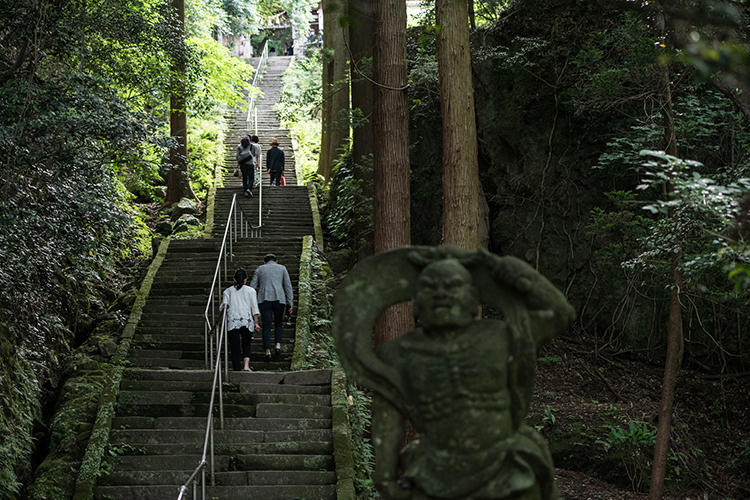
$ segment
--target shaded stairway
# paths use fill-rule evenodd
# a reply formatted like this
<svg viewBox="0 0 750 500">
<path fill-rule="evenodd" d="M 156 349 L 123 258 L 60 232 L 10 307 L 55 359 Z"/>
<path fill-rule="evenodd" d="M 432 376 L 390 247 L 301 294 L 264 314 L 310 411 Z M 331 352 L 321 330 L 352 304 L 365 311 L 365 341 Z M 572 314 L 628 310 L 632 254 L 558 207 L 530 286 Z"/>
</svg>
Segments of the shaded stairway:
<svg viewBox="0 0 750 500">
<path fill-rule="evenodd" d="M 96 498 L 135 499 L 177 498 L 178 489 L 200 461 L 211 389 L 212 372 L 205 369 L 203 314 L 232 197 L 240 191 L 240 181 L 230 175 L 234 168 L 234 147 L 245 132 L 245 114 L 238 111 L 227 141 L 227 157 L 223 187 L 216 191 L 213 239 L 172 241 L 165 259 L 156 276 L 129 355 L 133 366 L 124 373 L 110 440 L 110 473 L 100 480 L 96 490 Z M 251 365 L 255 373 L 232 373 L 224 388 L 225 430 L 220 430 L 216 422 L 216 486 L 207 488 L 209 498 L 308 499 L 337 498 L 331 431 L 331 374 L 327 371 L 289 372 L 296 319 L 293 315 L 284 326 L 284 350 L 280 359 L 265 363 L 260 333 L 255 333 L 251 349 Z M 301 237 L 314 232 L 307 188 L 295 184 L 294 157 L 288 132 L 280 129 L 272 106 L 278 96 L 281 75 L 288 64 L 288 58 L 271 58 L 262 87 L 265 96 L 258 106 L 263 150 L 274 137 L 285 151 L 288 187 L 268 188 L 268 176 L 264 177 L 262 238 L 242 239 L 234 245 L 233 267 L 245 267 L 251 274 L 267 252 L 273 252 L 288 269 L 297 298 Z M 241 198 L 242 209 L 254 222 L 258 218 L 257 198 Z"/>
</svg>

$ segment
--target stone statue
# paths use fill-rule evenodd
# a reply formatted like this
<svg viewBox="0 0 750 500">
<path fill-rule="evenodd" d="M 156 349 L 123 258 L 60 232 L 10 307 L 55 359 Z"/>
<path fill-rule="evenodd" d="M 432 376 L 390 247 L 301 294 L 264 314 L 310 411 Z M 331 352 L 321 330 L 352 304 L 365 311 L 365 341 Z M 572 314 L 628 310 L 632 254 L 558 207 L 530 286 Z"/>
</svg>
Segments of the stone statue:
<svg viewBox="0 0 750 500">
<path fill-rule="evenodd" d="M 523 422 L 533 390 L 537 347 L 566 328 L 575 313 L 562 294 L 547 280 L 522 260 L 483 252 L 473 253 L 447 247 L 410 247 L 380 254 L 361 262 L 343 282 L 335 301 L 334 334 L 341 359 L 350 376 L 374 390 L 373 438 L 376 454 L 375 483 L 384 498 L 439 499 L 544 499 L 557 498 L 551 457 L 543 437 Z M 414 298 L 416 329 L 373 350 L 372 333 L 376 318 L 387 306 Z M 503 320 L 477 320 L 479 304 L 487 305 L 502 313 Z M 410 421 L 419 437 L 400 452 L 406 419 Z"/>
</svg>

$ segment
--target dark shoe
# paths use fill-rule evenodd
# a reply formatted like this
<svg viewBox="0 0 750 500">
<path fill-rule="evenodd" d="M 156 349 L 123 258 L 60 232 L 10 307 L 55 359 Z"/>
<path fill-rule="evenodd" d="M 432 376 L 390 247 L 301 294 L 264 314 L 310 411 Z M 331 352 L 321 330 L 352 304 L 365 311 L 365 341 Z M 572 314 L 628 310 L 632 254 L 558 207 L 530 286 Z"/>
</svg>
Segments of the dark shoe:
<svg viewBox="0 0 750 500">
<path fill-rule="evenodd" d="M 281 350 L 280 348 L 276 348 L 275 351 L 275 355 L 278 359 L 281 355 Z"/>
<path fill-rule="evenodd" d="M 270 362 L 272 359 L 272 357 L 270 353 L 266 353 L 265 356 L 265 360 L 266 362 Z"/>
<path fill-rule="evenodd" d="M 246 195 L 251 198 L 253 198 L 253 194 L 251 190 L 252 189 L 248 189 L 247 191 L 246 189 Z"/>
</svg>

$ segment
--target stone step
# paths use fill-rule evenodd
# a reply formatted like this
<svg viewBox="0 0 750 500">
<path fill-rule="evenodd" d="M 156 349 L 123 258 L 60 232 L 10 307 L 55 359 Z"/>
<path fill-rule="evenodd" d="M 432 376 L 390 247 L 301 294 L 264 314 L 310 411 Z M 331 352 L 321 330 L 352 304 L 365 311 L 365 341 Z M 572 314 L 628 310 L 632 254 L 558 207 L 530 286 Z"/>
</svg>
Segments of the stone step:
<svg viewBox="0 0 750 500">
<path fill-rule="evenodd" d="M 127 417 L 131 416 L 154 417 L 201 417 L 205 418 L 208 414 L 208 404 L 198 404 L 194 403 L 181 405 L 157 404 L 139 404 L 129 403 L 127 404 L 118 402 L 116 410 L 117 416 Z M 224 417 L 241 418 L 255 417 L 256 412 L 256 408 L 252 406 L 234 405 L 224 404 Z"/>
<path fill-rule="evenodd" d="M 137 357 L 132 359 L 133 366 L 143 368 L 156 368 L 184 370 L 194 369 L 195 370 L 203 370 L 205 367 L 203 359 L 198 360 L 184 359 L 158 358 Z M 279 371 L 288 370 L 290 365 L 288 359 L 282 358 L 282 361 L 255 361 L 251 359 L 251 368 L 255 371 Z"/>
<path fill-rule="evenodd" d="M 172 327 L 168 325 L 156 326 L 147 328 L 141 327 L 136 330 L 136 347 L 141 349 L 154 348 L 158 350 L 160 346 L 152 340 L 154 337 L 165 336 L 177 336 L 181 335 L 187 338 L 191 344 L 197 342 L 199 337 L 203 343 L 205 329 L 203 321 L 188 327 Z M 285 315 L 283 334 L 284 339 L 292 339 L 295 333 L 294 322 L 294 315 L 291 319 Z M 261 332 L 254 332 L 252 345 L 261 340 Z M 144 339 L 141 343 L 140 337 Z"/>
<path fill-rule="evenodd" d="M 249 486 L 272 485 L 286 486 L 291 485 L 320 485 L 335 484 L 336 480 L 335 472 L 327 471 L 293 471 L 248 471 L 218 472 L 215 477 L 217 485 Z M 106 484 L 110 486 L 121 485 L 159 485 L 164 483 L 179 484 L 188 478 L 180 471 L 147 471 L 137 470 L 129 471 L 115 472 L 106 477 Z"/>
<path fill-rule="evenodd" d="M 193 337 L 190 342 L 161 342 L 153 340 L 143 340 L 137 339 L 135 348 L 143 352 L 142 357 L 158 357 L 158 354 L 145 354 L 146 351 L 164 351 L 169 350 L 194 353 L 199 352 L 202 358 L 205 348 L 205 344 L 203 338 Z M 260 352 L 264 347 L 262 343 L 261 335 L 258 331 L 253 338 L 250 347 L 252 352 Z M 290 337 L 293 339 L 294 331 L 290 329 L 284 333 L 284 343 L 289 344 Z M 282 343 L 282 351 L 288 350 Z M 195 359 L 192 355 L 189 359 Z"/>
<path fill-rule="evenodd" d="M 181 329 L 180 333 L 172 334 L 158 332 L 149 334 L 140 334 L 140 330 L 134 339 L 135 345 L 144 344 L 151 347 L 172 344 L 184 346 L 188 350 L 203 349 L 204 345 L 204 337 L 203 330 L 192 335 L 185 335 Z M 294 330 L 293 324 L 290 322 L 284 327 L 285 338 L 287 333 L 293 336 Z M 253 346 L 256 342 L 260 342 L 259 331 L 253 335 Z M 183 347 L 166 348 L 167 349 L 182 350 Z"/>
<path fill-rule="evenodd" d="M 266 361 L 263 346 L 259 342 L 251 346 L 250 359 L 250 368 L 257 371 L 263 370 L 276 369 L 284 363 L 290 363 L 292 358 L 291 349 L 288 353 L 283 350 L 281 356 L 276 356 L 272 353 L 272 361 Z M 191 353 L 176 356 L 169 358 L 155 356 L 149 356 L 150 353 L 146 350 L 142 350 L 139 354 L 133 354 L 132 359 L 137 365 L 141 366 L 150 363 L 141 360 L 153 359 L 166 360 L 170 360 L 170 364 L 174 364 L 175 361 L 188 360 L 196 360 L 202 363 L 205 358 L 203 351 L 195 351 Z M 159 366 L 151 362 L 150 366 Z M 232 369 L 230 357 L 230 370 Z"/>
<path fill-rule="evenodd" d="M 228 455 L 247 454 L 305 454 L 324 455 L 333 453 L 333 446 L 331 441 L 284 441 L 286 442 L 260 443 L 215 443 L 215 453 Z M 142 455 L 171 455 L 190 454 L 202 451 L 203 440 L 199 442 L 188 443 L 140 444 L 132 448 L 133 454 L 126 451 L 121 455 L 135 454 Z"/>
<path fill-rule="evenodd" d="M 297 430 L 330 429 L 332 422 L 328 419 L 282 419 L 266 418 L 262 419 L 252 418 L 224 418 L 225 429 L 257 431 L 278 431 Z M 201 417 L 145 417 L 141 416 L 117 417 L 113 419 L 112 428 L 121 430 L 132 429 L 196 429 L 205 431 L 207 421 L 205 415 Z M 215 421 L 215 427 L 219 428 L 218 417 Z"/>
<path fill-rule="evenodd" d="M 239 444 L 297 442 L 330 442 L 332 438 L 331 429 L 283 430 L 226 430 L 226 425 L 223 431 L 215 427 L 214 434 L 214 442 L 234 445 Z M 126 443 L 133 448 L 137 448 L 142 444 L 194 444 L 197 451 L 201 451 L 206 429 L 133 429 L 131 430 L 112 430 L 110 439 L 111 443 Z"/>
<path fill-rule="evenodd" d="M 333 457 L 329 455 L 305 455 L 261 454 L 259 455 L 215 455 L 215 466 L 217 470 L 227 470 L 230 466 L 235 470 L 333 470 Z M 191 471 L 200 461 L 202 446 L 195 454 L 177 455 L 121 455 L 112 458 L 112 463 L 117 471 L 136 471 L 140 470 L 163 471 Z M 203 442 L 203 432 L 200 437 L 197 442 Z"/>
<path fill-rule="evenodd" d="M 319 500 L 336 499 L 336 485 L 323 485 L 319 486 L 303 485 L 266 485 L 264 486 L 222 486 L 208 487 L 207 492 L 209 498 L 225 500 L 243 498 L 243 499 L 284 500 L 294 499 Z M 177 497 L 178 486 L 174 485 L 142 486 L 132 486 L 106 486 L 97 488 L 95 496 L 96 500 L 160 500 Z M 192 498 L 192 491 L 183 500 L 197 500 Z"/>
<path fill-rule="evenodd" d="M 325 407 L 330 406 L 330 395 L 302 393 L 269 393 L 233 392 L 223 391 L 224 404 L 247 405 L 259 406 L 267 404 L 276 406 L 285 405 L 292 407 L 296 406 Z M 120 400 L 124 405 L 131 401 L 141 405 L 146 404 L 155 404 L 182 405 L 192 403 L 209 403 L 211 394 L 211 388 L 210 384 L 196 391 L 169 390 L 165 391 L 153 389 L 149 390 L 122 390 L 120 394 Z M 275 418 L 298 418 L 294 416 L 280 416 Z M 302 418 L 316 418 L 314 417 L 298 417 Z"/>
<path fill-rule="evenodd" d="M 239 384 L 248 383 L 275 384 L 304 385 L 330 385 L 330 370 L 307 370 L 305 371 L 287 372 L 230 372 L 230 382 Z M 210 383 L 213 377 L 213 371 L 207 370 L 163 370 L 136 368 L 127 368 L 124 373 L 124 378 L 134 380 L 206 380 Z"/>
</svg>

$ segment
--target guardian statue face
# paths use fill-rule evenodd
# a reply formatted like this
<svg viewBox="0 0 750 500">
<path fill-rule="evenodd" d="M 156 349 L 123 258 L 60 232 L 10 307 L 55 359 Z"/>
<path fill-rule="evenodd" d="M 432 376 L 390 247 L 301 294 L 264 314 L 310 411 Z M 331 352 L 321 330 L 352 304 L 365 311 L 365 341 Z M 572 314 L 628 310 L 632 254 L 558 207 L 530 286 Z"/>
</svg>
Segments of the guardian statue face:
<svg viewBox="0 0 750 500">
<path fill-rule="evenodd" d="M 464 327 L 469 325 L 473 322 L 479 303 L 478 293 L 472 282 L 472 278 L 469 272 L 455 259 L 445 259 L 433 263 L 426 266 L 419 276 L 416 295 L 414 299 L 415 313 L 417 320 L 427 333 L 434 333 L 441 330 Z"/>
</svg>

